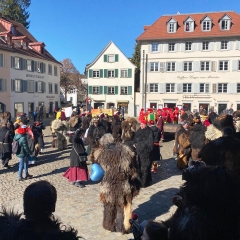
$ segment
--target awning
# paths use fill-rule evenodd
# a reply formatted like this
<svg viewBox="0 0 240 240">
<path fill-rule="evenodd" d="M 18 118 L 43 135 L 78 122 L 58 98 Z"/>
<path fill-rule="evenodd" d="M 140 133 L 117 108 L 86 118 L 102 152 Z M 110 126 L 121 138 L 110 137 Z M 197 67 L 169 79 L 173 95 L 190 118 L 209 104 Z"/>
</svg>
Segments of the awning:
<svg viewBox="0 0 240 240">
<path fill-rule="evenodd" d="M 117 103 L 129 103 L 129 100 L 117 100 Z"/>
</svg>

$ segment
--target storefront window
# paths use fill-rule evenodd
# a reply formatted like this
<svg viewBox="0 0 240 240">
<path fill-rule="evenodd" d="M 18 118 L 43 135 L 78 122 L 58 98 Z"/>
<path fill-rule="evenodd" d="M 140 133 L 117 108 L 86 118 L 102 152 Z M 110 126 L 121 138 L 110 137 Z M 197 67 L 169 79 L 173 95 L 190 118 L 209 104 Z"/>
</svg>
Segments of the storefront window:
<svg viewBox="0 0 240 240">
<path fill-rule="evenodd" d="M 169 108 L 174 109 L 176 106 L 176 104 L 174 103 L 164 103 L 164 108 Z"/>
<path fill-rule="evenodd" d="M 18 114 L 24 113 L 24 107 L 23 103 L 14 103 L 15 114 L 15 118 Z"/>
<path fill-rule="evenodd" d="M 183 109 L 186 113 L 186 111 L 191 111 L 191 103 L 183 103 Z"/>
<path fill-rule="evenodd" d="M 150 103 L 150 108 L 158 109 L 157 108 L 157 103 Z"/>
</svg>

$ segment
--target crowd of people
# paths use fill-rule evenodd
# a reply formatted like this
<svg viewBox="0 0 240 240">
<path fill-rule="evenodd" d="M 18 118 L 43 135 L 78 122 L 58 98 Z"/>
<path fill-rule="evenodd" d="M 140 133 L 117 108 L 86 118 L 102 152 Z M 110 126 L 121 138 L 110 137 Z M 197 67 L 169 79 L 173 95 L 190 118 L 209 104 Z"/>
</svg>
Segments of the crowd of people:
<svg viewBox="0 0 240 240">
<path fill-rule="evenodd" d="M 180 123 L 176 131 L 173 152 L 175 156 L 178 168 L 183 170 L 182 176 L 185 181 L 171 201 L 178 207 L 175 213 L 167 220 L 159 222 L 148 221 L 143 231 L 134 239 L 161 240 L 216 240 L 239 239 L 240 221 L 240 178 L 240 112 L 236 111 L 233 115 L 225 114 L 219 116 L 213 112 L 203 116 L 199 113 L 182 113 L 179 117 Z M 163 119 L 161 115 L 154 119 L 139 118 L 139 128 L 138 121 L 134 118 L 129 117 L 125 120 L 117 114 L 110 116 L 102 113 L 98 116 L 92 117 L 90 113 L 82 113 L 74 112 L 70 118 L 66 118 L 63 109 L 56 112 L 56 118 L 51 122 L 52 140 L 52 146 L 61 150 L 67 147 L 67 140 L 72 144 L 70 156 L 70 167 L 63 175 L 73 185 L 83 189 L 90 179 L 87 161 L 100 165 L 105 174 L 100 182 L 100 200 L 103 204 L 103 228 L 113 232 L 130 233 L 132 225 L 132 202 L 142 189 L 148 187 L 152 184 L 152 163 L 160 160 L 160 143 L 163 138 Z M 56 197 L 56 189 L 47 182 L 39 182 L 30 185 L 24 192 L 24 209 L 25 219 L 20 219 L 21 216 L 15 216 L 14 228 L 19 229 L 13 234 L 22 234 L 31 225 L 31 231 L 25 234 L 36 234 L 36 239 L 49 239 L 40 236 L 45 236 L 47 221 L 55 231 L 49 230 L 51 234 L 58 236 L 59 231 L 75 239 L 77 232 L 71 228 L 61 231 L 61 224 L 50 215 L 55 211 Z M 11 158 L 14 141 L 18 141 L 18 150 L 16 155 L 19 159 L 19 181 L 33 177 L 28 172 L 28 163 L 36 156 L 35 149 L 39 154 L 44 147 L 42 122 L 37 121 L 30 127 L 25 116 L 20 116 L 15 123 L 11 123 L 11 117 L 6 112 L 1 119 L 0 141 L 1 147 L 2 164 L 5 168 Z M 37 211 L 31 202 L 42 195 L 50 197 L 47 191 L 51 192 L 52 199 L 41 197 L 47 201 L 40 203 L 43 208 L 39 210 L 47 214 L 40 219 L 35 219 Z M 7 234 L 12 225 L 8 223 L 10 216 L 4 210 L 0 215 L 0 239 L 2 234 Z M 5 238 L 3 239 L 32 239 L 31 238 Z M 23 168 L 25 172 L 25 178 L 22 177 Z M 38 231 L 37 223 L 41 229 Z M 42 209 L 48 207 L 46 211 Z"/>
</svg>

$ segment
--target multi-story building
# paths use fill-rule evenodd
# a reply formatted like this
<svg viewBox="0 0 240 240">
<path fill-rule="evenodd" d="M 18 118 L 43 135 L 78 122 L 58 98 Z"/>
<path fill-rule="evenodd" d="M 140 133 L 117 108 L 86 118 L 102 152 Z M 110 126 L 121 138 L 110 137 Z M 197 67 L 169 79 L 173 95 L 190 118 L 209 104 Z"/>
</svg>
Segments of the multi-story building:
<svg viewBox="0 0 240 240">
<path fill-rule="evenodd" d="M 38 42 L 22 24 L 13 21 L 0 16 L 0 112 L 6 111 L 10 111 L 13 116 L 24 112 L 28 114 L 44 103 L 44 113 L 52 113 L 55 106 L 59 106 L 60 96 L 59 98 L 60 68 L 61 64 L 45 49 L 45 44 L 42 42 Z"/>
<path fill-rule="evenodd" d="M 121 51 L 115 44 L 111 41 L 95 59 L 92 63 L 86 66 L 86 70 L 88 78 L 88 98 L 91 98 L 92 107 L 95 108 L 101 107 L 106 108 L 113 108 L 124 107 L 125 113 L 131 116 L 134 116 L 134 80 L 135 66 Z"/>
<path fill-rule="evenodd" d="M 201 105 L 207 110 L 211 108 L 220 113 L 227 108 L 231 108 L 240 110 L 240 15 L 232 10 L 225 12 L 217 12 L 165 15 L 161 16 L 155 23 L 150 26 L 145 26 L 144 31 L 137 39 L 141 46 L 141 68 L 143 65 L 146 67 L 141 69 L 140 88 L 140 93 L 136 93 L 136 108 L 138 113 L 140 107 L 153 107 L 158 108 L 179 106 L 191 111 L 198 111 Z M 142 55 L 144 50 L 145 56 Z"/>
</svg>

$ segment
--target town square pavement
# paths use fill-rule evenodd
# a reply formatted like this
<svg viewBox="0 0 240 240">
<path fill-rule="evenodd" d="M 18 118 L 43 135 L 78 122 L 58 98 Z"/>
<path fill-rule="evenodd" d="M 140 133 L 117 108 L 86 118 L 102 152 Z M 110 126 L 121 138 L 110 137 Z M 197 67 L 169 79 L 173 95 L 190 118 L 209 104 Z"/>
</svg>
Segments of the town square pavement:
<svg viewBox="0 0 240 240">
<path fill-rule="evenodd" d="M 0 204 L 9 208 L 14 208 L 16 211 L 23 212 L 23 192 L 28 185 L 39 180 L 47 180 L 55 186 L 58 194 L 55 216 L 59 217 L 64 224 L 68 224 L 77 229 L 80 236 L 88 240 L 95 240 L 99 239 L 103 240 L 128 239 L 133 238 L 132 234 L 124 235 L 117 233 L 112 233 L 103 229 L 102 226 L 103 206 L 99 201 L 99 183 L 89 183 L 82 189 L 72 185 L 61 175 L 68 169 L 70 161 L 69 159 L 71 147 L 70 144 L 68 149 L 61 151 L 51 148 L 51 133 L 48 125 L 44 131 L 45 146 L 45 150 L 44 154 L 40 156 L 37 165 L 29 168 L 29 173 L 34 175 L 33 179 L 23 181 L 19 183 L 17 173 L 18 167 L 15 155 L 9 164 L 13 167 L 9 169 L 0 168 Z M 181 171 L 176 168 L 176 162 L 172 156 L 173 140 L 173 136 L 168 135 L 166 141 L 161 144 L 161 152 L 163 159 L 163 163 L 156 174 L 153 174 L 153 184 L 149 187 L 145 189 L 141 189 L 140 193 L 133 201 L 133 211 L 138 214 L 140 222 L 147 219 L 163 220 L 171 216 L 175 209 L 171 202 L 172 196 L 177 192 L 179 187 L 182 183 L 181 176 Z"/>
</svg>

